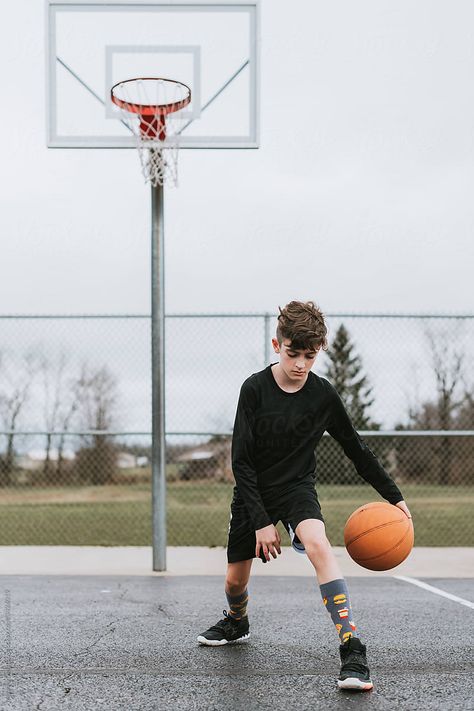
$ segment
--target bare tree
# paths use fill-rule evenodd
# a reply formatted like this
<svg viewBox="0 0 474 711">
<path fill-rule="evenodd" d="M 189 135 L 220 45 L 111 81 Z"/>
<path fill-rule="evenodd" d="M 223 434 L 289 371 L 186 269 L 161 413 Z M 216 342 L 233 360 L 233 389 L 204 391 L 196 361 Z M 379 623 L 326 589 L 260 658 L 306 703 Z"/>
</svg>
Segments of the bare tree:
<svg viewBox="0 0 474 711">
<path fill-rule="evenodd" d="M 455 424 L 456 429 L 466 430 L 470 430 L 474 429 L 474 387 L 465 385 L 463 403 L 457 412 Z"/>
<path fill-rule="evenodd" d="M 409 409 L 409 425 L 415 429 L 428 430 L 449 430 L 459 427 L 459 415 L 467 400 L 467 390 L 462 388 L 465 356 L 447 335 L 440 333 L 435 335 L 433 331 L 426 331 L 426 336 L 430 352 L 435 386 L 435 397 Z M 437 479 L 440 484 L 448 485 L 454 471 L 457 467 L 451 437 L 441 437 L 434 446 L 432 445 L 423 452 L 415 452 L 411 450 L 409 468 L 420 476 L 422 471 L 433 470 L 438 472 Z M 403 458 L 399 447 L 399 459 Z"/>
<path fill-rule="evenodd" d="M 464 401 L 457 418 L 457 427 L 460 429 L 474 429 L 474 385 L 467 376 L 467 370 L 471 376 L 474 371 L 473 362 L 472 358 L 469 367 L 465 371 L 462 377 L 462 381 L 464 397 Z"/>
<path fill-rule="evenodd" d="M 449 342 L 440 342 L 432 332 L 428 332 L 427 336 L 431 351 L 433 370 L 436 382 L 438 414 L 440 429 L 451 429 L 454 414 L 464 401 L 464 392 L 456 396 L 462 381 L 462 372 L 464 355 L 451 347 Z"/>
<path fill-rule="evenodd" d="M 456 413 L 465 400 L 463 394 L 457 395 L 461 380 L 463 361 L 463 354 L 451 348 L 448 343 L 441 344 L 434 336 L 431 331 L 427 335 L 431 349 L 433 368 L 436 382 L 438 418 L 440 429 L 449 431 L 453 426 Z M 449 484 L 453 454 L 452 449 L 452 441 L 447 437 L 443 437 L 440 443 L 439 474 L 438 479 L 441 484 Z"/>
<path fill-rule="evenodd" d="M 43 472 L 47 477 L 51 471 L 51 453 L 53 433 L 58 428 L 62 433 L 58 436 L 58 452 L 56 474 L 60 477 L 62 473 L 63 456 L 65 440 L 65 434 L 68 430 L 73 416 L 77 409 L 77 404 L 73 388 L 67 377 L 67 372 L 70 358 L 62 351 L 55 360 L 43 355 L 40 360 L 40 370 L 44 394 L 43 413 L 46 431 L 46 445 L 44 467 Z"/>
<path fill-rule="evenodd" d="M 33 351 L 29 351 L 18 361 L 3 353 L 0 359 L 0 420 L 2 427 L 7 433 L 7 446 L 5 454 L 0 463 L 0 486 L 11 486 L 14 466 L 14 440 L 20 415 L 30 396 L 31 388 L 37 372 L 38 366 L 37 356 Z"/>
<path fill-rule="evenodd" d="M 71 388 L 72 397 L 66 402 L 63 410 L 61 410 L 61 415 L 59 425 L 61 432 L 58 439 L 56 475 L 59 480 L 62 476 L 63 472 L 64 452 L 66 434 L 69 430 L 72 421 L 78 409 L 78 404 L 74 397 L 73 388 Z"/>
<path fill-rule="evenodd" d="M 117 380 L 105 365 L 95 369 L 86 363 L 82 365 L 80 375 L 74 386 L 74 391 L 77 404 L 77 413 L 80 426 L 87 430 L 103 432 L 112 428 L 116 421 L 116 408 L 118 401 Z M 116 453 L 112 440 L 104 434 L 99 434 L 83 435 L 84 446 L 78 454 L 78 469 L 81 479 L 87 478 L 94 484 L 104 484 L 111 480 L 115 469 Z"/>
</svg>

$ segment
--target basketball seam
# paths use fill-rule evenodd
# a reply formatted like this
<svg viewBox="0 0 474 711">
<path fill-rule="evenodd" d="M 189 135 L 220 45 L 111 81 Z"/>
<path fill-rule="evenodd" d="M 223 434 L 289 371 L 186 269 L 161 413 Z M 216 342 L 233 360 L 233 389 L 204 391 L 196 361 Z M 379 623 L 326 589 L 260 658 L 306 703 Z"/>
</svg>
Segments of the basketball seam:
<svg viewBox="0 0 474 711">
<path fill-rule="evenodd" d="M 408 526 L 407 530 L 401 539 L 393 546 L 389 549 L 383 552 L 378 554 L 378 555 L 367 558 L 360 558 L 358 555 L 358 561 L 363 562 L 371 561 L 384 556 L 390 553 L 402 543 L 405 539 L 411 528 L 412 527 Z M 371 529 L 374 530 L 376 529 Z"/>
<path fill-rule="evenodd" d="M 375 526 L 368 531 L 365 531 L 357 536 L 346 543 L 346 546 L 348 546 L 369 533 L 377 530 L 394 524 L 397 523 L 403 522 L 404 518 L 400 518 L 400 519 L 381 524 Z"/>
</svg>

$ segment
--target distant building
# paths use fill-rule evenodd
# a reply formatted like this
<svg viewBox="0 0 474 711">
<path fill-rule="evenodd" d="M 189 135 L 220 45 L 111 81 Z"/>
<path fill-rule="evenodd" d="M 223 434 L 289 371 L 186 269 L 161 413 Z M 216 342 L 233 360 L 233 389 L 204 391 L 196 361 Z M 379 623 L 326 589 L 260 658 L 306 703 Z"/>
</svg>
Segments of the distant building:
<svg viewBox="0 0 474 711">
<path fill-rule="evenodd" d="M 136 459 L 135 455 L 133 455 L 127 452 L 120 452 L 117 454 L 117 458 L 116 462 L 119 469 L 130 469 L 136 467 Z"/>
<path fill-rule="evenodd" d="M 37 449 L 35 450 L 31 450 L 25 454 L 16 456 L 16 466 L 21 469 L 32 471 L 42 469 L 46 458 L 46 449 Z M 63 460 L 73 461 L 75 458 L 75 453 L 71 450 L 65 449 L 61 454 Z M 59 458 L 59 454 L 57 448 L 52 448 L 49 452 L 49 460 L 53 462 L 57 462 Z"/>
<path fill-rule="evenodd" d="M 148 457 L 144 456 L 136 456 L 128 452 L 119 452 L 117 456 L 117 467 L 120 469 L 143 468 L 148 466 L 149 462 Z"/>
<path fill-rule="evenodd" d="M 192 448 L 178 456 L 175 461 L 178 466 L 179 474 L 179 478 L 185 480 L 208 479 L 214 479 L 218 481 L 234 481 L 231 465 L 231 438 L 220 438 L 202 445 Z"/>
</svg>

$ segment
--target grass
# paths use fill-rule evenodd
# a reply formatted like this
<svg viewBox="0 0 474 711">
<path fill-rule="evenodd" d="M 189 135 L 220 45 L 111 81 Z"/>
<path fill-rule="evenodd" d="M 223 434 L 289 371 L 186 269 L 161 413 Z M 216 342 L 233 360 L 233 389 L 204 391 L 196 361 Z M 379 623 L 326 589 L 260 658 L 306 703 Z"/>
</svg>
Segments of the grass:
<svg viewBox="0 0 474 711">
<path fill-rule="evenodd" d="M 149 484 L 132 485 L 68 487 L 16 488 L 0 490 L 0 545 L 151 545 L 151 497 Z M 225 546 L 229 519 L 229 508 L 233 485 L 206 481 L 193 482 L 174 482 L 168 484 L 167 507 L 168 545 Z M 474 498 L 474 487 L 404 485 L 402 489 L 413 515 L 415 530 L 415 544 L 423 546 L 474 546 L 474 523 L 472 517 Z M 360 505 L 380 498 L 374 490 L 367 486 L 348 486 L 320 485 L 318 491 L 329 538 L 334 545 L 343 545 L 342 532 L 346 519 Z"/>
</svg>

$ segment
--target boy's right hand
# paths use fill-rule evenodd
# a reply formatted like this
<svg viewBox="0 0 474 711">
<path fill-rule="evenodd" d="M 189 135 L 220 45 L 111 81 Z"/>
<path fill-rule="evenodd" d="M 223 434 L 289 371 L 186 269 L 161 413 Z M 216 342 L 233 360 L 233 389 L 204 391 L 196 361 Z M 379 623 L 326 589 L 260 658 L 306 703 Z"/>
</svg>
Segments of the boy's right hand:
<svg viewBox="0 0 474 711">
<path fill-rule="evenodd" d="M 262 556 L 266 561 L 270 561 L 270 553 L 276 560 L 277 554 L 281 554 L 281 539 L 278 531 L 274 525 L 271 524 L 256 531 L 256 544 L 255 557 L 260 557 L 260 552 L 262 552 Z"/>
</svg>

